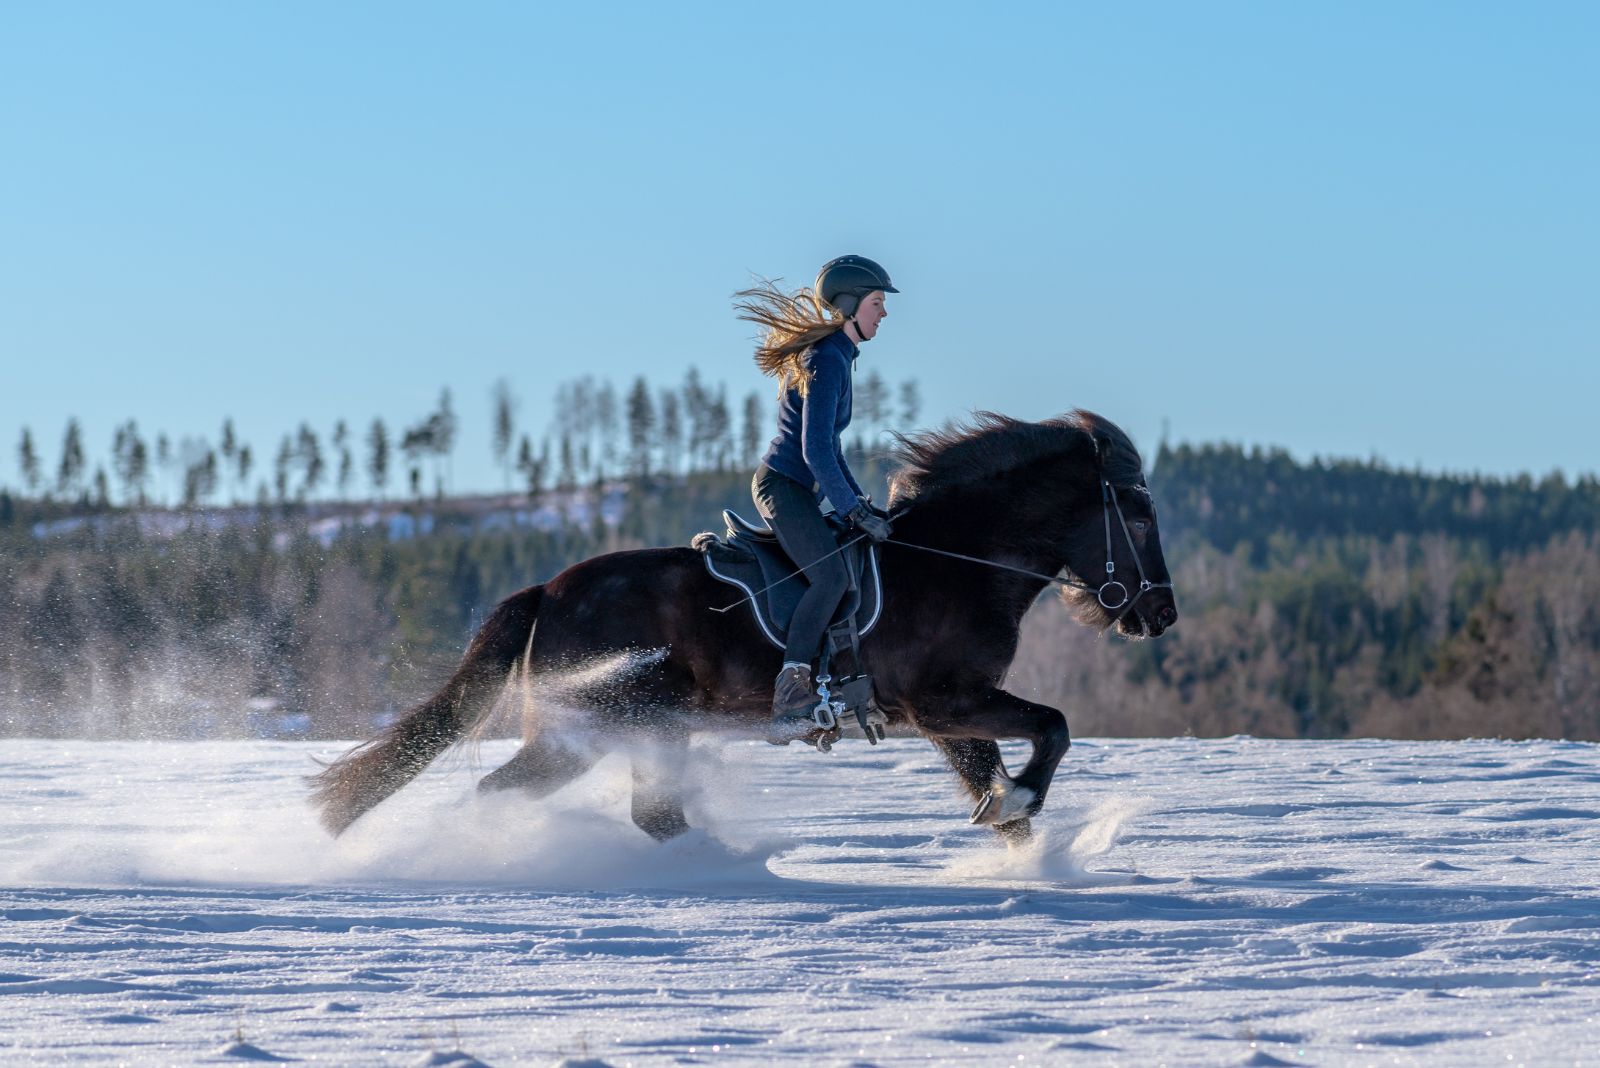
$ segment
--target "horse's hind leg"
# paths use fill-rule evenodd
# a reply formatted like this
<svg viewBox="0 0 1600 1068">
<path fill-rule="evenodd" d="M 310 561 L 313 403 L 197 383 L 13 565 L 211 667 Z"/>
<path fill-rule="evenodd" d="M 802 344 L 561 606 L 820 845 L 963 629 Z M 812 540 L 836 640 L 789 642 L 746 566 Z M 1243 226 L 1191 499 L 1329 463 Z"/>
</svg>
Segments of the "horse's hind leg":
<svg viewBox="0 0 1600 1068">
<path fill-rule="evenodd" d="M 682 834 L 690 829 L 683 809 L 684 773 L 687 761 L 687 737 L 681 733 L 669 736 L 657 735 L 633 754 L 632 819 L 637 826 L 658 841 L 664 841 Z"/>
<path fill-rule="evenodd" d="M 998 744 L 993 741 L 968 738 L 933 738 L 933 742 L 942 752 L 973 801 L 980 802 L 990 791 L 997 773 L 1004 767 Z M 996 833 L 1010 844 L 1019 844 L 1030 839 L 1032 834 L 1030 818 L 1024 817 L 993 826 Z"/>
<path fill-rule="evenodd" d="M 482 779 L 478 788 L 484 792 L 517 788 L 535 798 L 546 796 L 565 785 L 592 767 L 601 755 L 579 740 L 561 738 L 549 732 L 541 732 L 523 746 L 509 761 Z"/>
</svg>

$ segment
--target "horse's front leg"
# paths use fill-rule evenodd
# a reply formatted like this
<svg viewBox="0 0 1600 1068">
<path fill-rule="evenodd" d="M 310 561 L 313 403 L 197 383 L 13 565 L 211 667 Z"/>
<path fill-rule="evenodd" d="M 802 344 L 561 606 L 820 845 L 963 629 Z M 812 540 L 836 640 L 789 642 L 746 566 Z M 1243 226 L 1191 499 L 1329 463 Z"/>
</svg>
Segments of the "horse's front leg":
<svg viewBox="0 0 1600 1068">
<path fill-rule="evenodd" d="M 916 717 L 917 726 L 937 741 L 965 739 L 992 743 L 1017 737 L 1031 742 L 1033 750 L 1027 765 L 1015 776 L 1008 775 L 997 759 L 987 791 L 980 797 L 972 816 L 973 822 L 1001 827 L 1036 814 L 1041 809 L 1058 764 L 1070 747 L 1070 736 L 1064 714 L 1055 709 L 1025 700 L 993 687 L 976 692 L 942 697 L 920 704 Z M 1025 837 L 1025 828 L 1019 834 L 1006 837 Z M 969 789 L 976 791 L 976 784 L 968 782 Z"/>
</svg>

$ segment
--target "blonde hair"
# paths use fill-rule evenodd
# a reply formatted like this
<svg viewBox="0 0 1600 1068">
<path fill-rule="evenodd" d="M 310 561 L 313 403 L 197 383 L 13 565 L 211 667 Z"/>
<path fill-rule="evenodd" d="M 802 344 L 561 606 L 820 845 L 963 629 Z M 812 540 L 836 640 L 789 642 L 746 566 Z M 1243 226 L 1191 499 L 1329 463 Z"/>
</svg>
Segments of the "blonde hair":
<svg viewBox="0 0 1600 1068">
<path fill-rule="evenodd" d="M 755 353 L 755 360 L 762 373 L 779 379 L 780 393 L 793 386 L 805 396 L 812 377 L 804 362 L 805 355 L 822 339 L 842 329 L 847 320 L 806 286 L 786 294 L 771 280 L 763 280 L 758 286 L 737 292 L 735 306 L 740 320 L 756 323 L 765 330 L 764 336 Z"/>
</svg>

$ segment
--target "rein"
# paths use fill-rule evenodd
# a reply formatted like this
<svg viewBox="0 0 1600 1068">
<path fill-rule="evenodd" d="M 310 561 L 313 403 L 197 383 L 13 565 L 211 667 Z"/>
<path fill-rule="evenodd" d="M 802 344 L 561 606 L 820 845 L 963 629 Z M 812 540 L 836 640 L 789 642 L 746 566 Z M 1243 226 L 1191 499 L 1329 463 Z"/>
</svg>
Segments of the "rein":
<svg viewBox="0 0 1600 1068">
<path fill-rule="evenodd" d="M 1105 610 L 1116 613 L 1111 625 L 1118 623 L 1143 595 L 1153 589 L 1172 588 L 1172 582 L 1156 583 L 1149 581 L 1113 488 L 1107 479 L 1102 478 L 1102 503 L 1106 544 L 1105 581 L 1099 587 L 1073 579 L 1068 579 L 978 557 L 916 544 L 893 538 L 884 539 L 886 543 L 1021 574 L 1047 583 L 1094 593 L 1098 602 Z M 1113 551 L 1111 516 L 1114 510 L 1139 575 L 1138 591 L 1130 596 L 1127 586 L 1115 578 L 1116 568 Z M 814 563 L 840 552 L 866 537 L 865 533 L 857 535 Z M 756 597 L 789 578 L 803 574 L 805 568 L 799 568 L 787 576 L 755 592 Z M 752 598 L 747 596 L 721 608 L 711 608 L 714 612 L 725 613 Z M 889 517 L 891 522 L 898 520 L 912 509 L 908 506 Z M 1121 593 L 1115 603 L 1110 603 L 1107 592 L 1114 588 Z"/>
<path fill-rule="evenodd" d="M 1102 502 L 1106 540 L 1106 581 L 1098 587 L 1081 581 L 1053 576 L 986 559 L 889 538 L 885 542 L 1021 574 L 1052 584 L 1094 593 L 1099 604 L 1108 611 L 1117 612 L 1112 624 L 1120 620 L 1144 594 L 1153 589 L 1172 588 L 1172 583 L 1154 583 L 1148 580 L 1139 555 L 1112 486 L 1108 480 L 1102 479 Z M 1116 568 L 1113 551 L 1111 515 L 1114 510 L 1139 575 L 1138 592 L 1130 596 L 1127 586 L 1115 578 Z M 1107 592 L 1114 588 L 1121 593 L 1115 603 L 1110 603 Z"/>
</svg>

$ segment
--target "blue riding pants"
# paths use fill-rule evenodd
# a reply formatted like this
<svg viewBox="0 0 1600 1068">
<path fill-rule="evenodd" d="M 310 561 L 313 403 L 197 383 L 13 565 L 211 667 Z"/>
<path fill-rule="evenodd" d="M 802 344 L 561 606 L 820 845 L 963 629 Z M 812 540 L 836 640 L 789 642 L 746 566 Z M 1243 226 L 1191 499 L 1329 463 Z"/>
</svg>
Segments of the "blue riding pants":
<svg viewBox="0 0 1600 1068">
<path fill-rule="evenodd" d="M 797 567 L 802 567 L 809 587 L 796 607 L 786 636 L 785 661 L 814 665 L 821 651 L 823 636 L 849 586 L 850 577 L 831 524 L 824 518 L 813 492 L 809 488 L 762 464 L 752 479 L 752 494 L 757 508 Z"/>
</svg>

